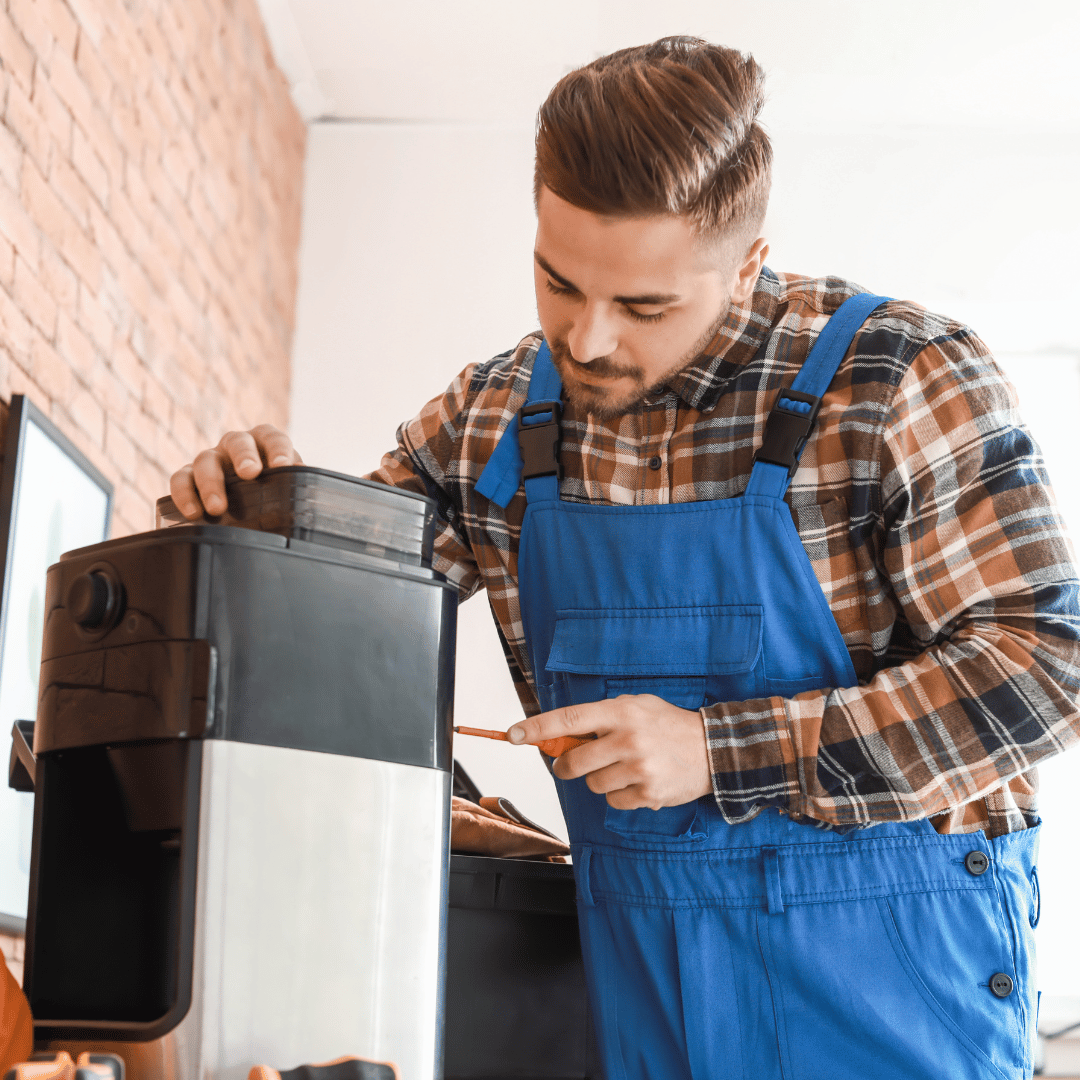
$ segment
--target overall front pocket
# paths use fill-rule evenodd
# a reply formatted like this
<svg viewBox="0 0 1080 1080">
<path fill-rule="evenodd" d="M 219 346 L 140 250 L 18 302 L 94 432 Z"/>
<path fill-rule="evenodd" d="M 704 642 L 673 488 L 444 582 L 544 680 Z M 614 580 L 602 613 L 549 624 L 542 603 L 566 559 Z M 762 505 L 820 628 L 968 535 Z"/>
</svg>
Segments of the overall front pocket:
<svg viewBox="0 0 1080 1080">
<path fill-rule="evenodd" d="M 679 707 L 694 710 L 713 700 L 749 700 L 763 695 L 762 610 L 759 605 L 718 605 L 698 607 L 639 609 L 568 609 L 557 612 L 555 632 L 546 667 L 559 689 L 562 701 L 580 704 L 626 694 L 653 694 Z M 709 795 L 700 800 L 655 811 L 650 809 L 622 810 L 606 807 L 604 825 L 607 830 L 629 840 L 648 844 L 660 840 L 700 841 L 707 837 Z"/>
<path fill-rule="evenodd" d="M 764 696 L 765 684 L 762 657 L 762 608 L 758 605 L 717 605 L 696 607 L 630 609 L 568 609 L 557 612 L 555 631 L 546 666 L 566 702 L 583 703 L 627 693 L 653 693 L 684 708 L 697 708 L 706 703 L 721 700 L 751 700 Z"/>
</svg>

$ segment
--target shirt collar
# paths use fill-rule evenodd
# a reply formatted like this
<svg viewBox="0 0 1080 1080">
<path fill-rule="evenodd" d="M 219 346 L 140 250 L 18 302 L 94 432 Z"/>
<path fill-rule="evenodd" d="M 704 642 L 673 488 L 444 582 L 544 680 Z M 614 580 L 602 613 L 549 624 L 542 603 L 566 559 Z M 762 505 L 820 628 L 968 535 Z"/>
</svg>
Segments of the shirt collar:
<svg viewBox="0 0 1080 1080">
<path fill-rule="evenodd" d="M 668 387 L 687 405 L 699 411 L 707 411 L 714 406 L 733 377 L 754 358 L 772 330 L 780 297 L 780 284 L 775 274 L 766 267 L 761 270 L 751 297 L 742 304 L 733 304 L 725 320 L 708 346 L 694 362 L 667 382 Z"/>
</svg>

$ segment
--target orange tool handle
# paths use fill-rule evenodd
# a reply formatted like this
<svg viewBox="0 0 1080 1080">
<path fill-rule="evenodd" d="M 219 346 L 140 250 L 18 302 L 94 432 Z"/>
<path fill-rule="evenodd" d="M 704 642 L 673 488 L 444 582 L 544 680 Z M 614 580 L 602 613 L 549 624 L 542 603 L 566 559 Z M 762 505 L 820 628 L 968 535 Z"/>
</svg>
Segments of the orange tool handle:
<svg viewBox="0 0 1080 1080">
<path fill-rule="evenodd" d="M 555 758 L 572 749 L 596 738 L 594 733 L 584 737 L 564 736 L 551 739 L 535 744 L 541 751 L 550 757 Z M 454 731 L 459 734 L 470 735 L 503 741 L 509 741 L 505 732 L 486 729 L 479 729 L 463 726 L 455 726 Z"/>
</svg>

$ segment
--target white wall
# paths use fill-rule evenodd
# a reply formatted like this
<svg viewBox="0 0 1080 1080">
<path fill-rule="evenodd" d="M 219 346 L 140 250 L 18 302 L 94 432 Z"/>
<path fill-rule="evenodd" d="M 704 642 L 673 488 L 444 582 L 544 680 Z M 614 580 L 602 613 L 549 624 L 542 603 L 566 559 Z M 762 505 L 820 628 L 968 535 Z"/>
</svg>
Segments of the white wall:
<svg viewBox="0 0 1080 1080">
<path fill-rule="evenodd" d="M 688 2 L 660 5 L 634 0 L 527 8 L 477 1 L 451 6 L 476 33 L 463 36 L 434 0 L 381 11 L 358 30 L 355 4 L 344 29 L 309 17 L 310 5 L 291 6 L 308 50 L 304 77 L 320 83 L 308 113 L 331 112 L 335 120 L 311 124 L 297 321 L 291 432 L 307 461 L 353 473 L 369 470 L 393 443 L 394 429 L 466 364 L 505 350 L 536 325 L 530 267 L 532 113 L 558 72 L 608 50 L 674 32 L 689 32 L 753 51 L 771 75 L 771 99 L 764 114 L 776 148 L 776 181 L 768 225 L 774 269 L 836 274 L 968 320 L 997 353 L 1018 386 L 1029 423 L 1043 444 L 1066 515 L 1080 531 L 1073 434 L 1080 401 L 1080 336 L 1075 255 L 1080 245 L 1080 81 L 1075 78 L 1078 5 L 1043 2 L 1025 6 L 967 0 L 910 0 L 901 6 L 848 2 L 747 4 Z M 1044 769 L 1042 989 L 1054 995 L 1080 994 L 1080 935 L 1070 914 L 1080 887 L 1071 799 L 1080 778 L 1080 752 Z M 481 596 L 461 608 L 457 719 L 477 726 L 505 727 L 520 714 L 485 603 Z M 560 821 L 550 782 L 533 751 L 460 738 L 454 752 L 485 791 L 506 795 L 551 827 Z M 409 50 L 379 49 L 398 29 L 407 23 Z M 350 62 L 363 70 L 350 82 Z"/>
</svg>

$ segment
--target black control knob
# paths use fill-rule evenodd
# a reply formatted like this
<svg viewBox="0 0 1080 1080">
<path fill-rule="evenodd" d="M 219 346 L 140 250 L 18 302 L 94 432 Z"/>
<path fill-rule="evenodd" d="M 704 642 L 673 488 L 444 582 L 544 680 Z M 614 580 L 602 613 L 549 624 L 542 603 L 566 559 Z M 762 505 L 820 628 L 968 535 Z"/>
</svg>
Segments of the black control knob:
<svg viewBox="0 0 1080 1080">
<path fill-rule="evenodd" d="M 109 576 L 100 571 L 90 571 L 75 578 L 69 587 L 66 599 L 66 607 L 73 621 L 85 629 L 91 630 L 98 629 L 115 614 L 118 602 L 119 589 Z"/>
</svg>

